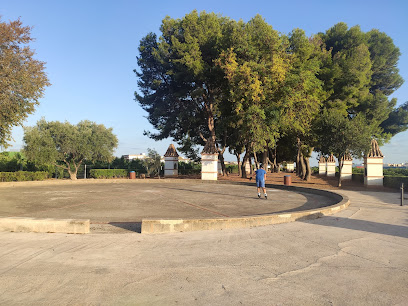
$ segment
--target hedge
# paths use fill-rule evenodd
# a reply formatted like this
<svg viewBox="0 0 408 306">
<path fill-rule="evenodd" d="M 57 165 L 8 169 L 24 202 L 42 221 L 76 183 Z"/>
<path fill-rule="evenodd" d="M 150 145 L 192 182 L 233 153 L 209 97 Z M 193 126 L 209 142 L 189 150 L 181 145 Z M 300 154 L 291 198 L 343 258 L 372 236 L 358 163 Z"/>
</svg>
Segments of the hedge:
<svg viewBox="0 0 408 306">
<path fill-rule="evenodd" d="M 408 177 L 406 176 L 384 176 L 383 185 L 386 187 L 394 188 L 398 188 L 398 190 L 401 186 L 401 183 L 404 183 L 404 188 L 408 189 Z"/>
<path fill-rule="evenodd" d="M 90 172 L 90 177 L 98 179 L 121 178 L 125 178 L 128 177 L 128 170 L 122 169 L 91 169 Z"/>
<path fill-rule="evenodd" d="M 353 173 L 352 176 L 352 181 L 361 182 L 359 183 L 364 183 L 364 174 L 362 173 Z"/>
<path fill-rule="evenodd" d="M 0 172 L 0 180 L 1 182 L 22 181 L 27 181 L 44 180 L 48 178 L 48 173 L 44 171 L 31 172 L 29 171 L 19 171 L 15 172 Z"/>
</svg>

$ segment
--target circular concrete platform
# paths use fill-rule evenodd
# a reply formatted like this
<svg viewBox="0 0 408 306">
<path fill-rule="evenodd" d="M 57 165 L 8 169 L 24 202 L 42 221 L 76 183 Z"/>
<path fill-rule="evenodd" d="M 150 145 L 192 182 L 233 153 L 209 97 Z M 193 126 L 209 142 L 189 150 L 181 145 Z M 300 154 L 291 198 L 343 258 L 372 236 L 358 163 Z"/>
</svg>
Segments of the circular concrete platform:
<svg viewBox="0 0 408 306">
<path fill-rule="evenodd" d="M 332 197 L 330 192 L 325 191 L 319 194 L 313 193 L 303 188 L 294 188 L 287 190 L 272 188 L 267 188 L 268 199 L 258 198 L 254 183 L 242 184 L 205 183 L 193 180 L 116 180 L 106 181 L 89 180 L 73 182 L 45 182 L 36 184 L 24 183 L 15 183 L 5 188 L 0 189 L 2 201 L 0 208 L 0 217 L 22 217 L 66 219 L 91 219 L 91 230 L 98 231 L 106 231 L 106 223 L 125 230 L 140 231 L 140 222 L 144 219 L 224 219 L 263 216 L 274 214 L 304 211 L 316 209 L 333 205 L 339 202 L 338 197 Z"/>
</svg>

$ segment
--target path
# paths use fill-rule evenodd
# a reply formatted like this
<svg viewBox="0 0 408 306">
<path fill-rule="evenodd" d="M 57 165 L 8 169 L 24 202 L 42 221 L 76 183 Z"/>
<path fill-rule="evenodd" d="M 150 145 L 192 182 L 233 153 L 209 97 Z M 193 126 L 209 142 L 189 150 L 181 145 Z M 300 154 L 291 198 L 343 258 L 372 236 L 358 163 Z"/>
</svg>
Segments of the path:
<svg viewBox="0 0 408 306">
<path fill-rule="evenodd" d="M 21 304 L 78 305 L 88 304 L 117 305 L 289 305 L 406 305 L 408 298 L 408 206 L 399 207 L 398 193 L 341 191 L 350 197 L 352 204 L 349 208 L 333 216 L 310 221 L 292 223 L 248 229 L 220 231 L 210 231 L 154 235 L 141 235 L 136 233 L 72 235 L 60 234 L 11 233 L 0 232 L 0 304 L 9 305 Z"/>
</svg>

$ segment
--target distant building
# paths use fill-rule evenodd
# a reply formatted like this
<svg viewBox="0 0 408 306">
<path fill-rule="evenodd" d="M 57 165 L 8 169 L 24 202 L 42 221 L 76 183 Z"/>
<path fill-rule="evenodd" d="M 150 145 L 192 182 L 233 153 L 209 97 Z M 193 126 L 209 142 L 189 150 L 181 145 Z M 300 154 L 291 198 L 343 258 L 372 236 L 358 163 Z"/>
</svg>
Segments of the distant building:
<svg viewBox="0 0 408 306">
<path fill-rule="evenodd" d="M 129 161 L 134 159 L 138 159 L 142 160 L 146 158 L 147 157 L 146 153 L 139 153 L 141 154 L 126 155 L 122 155 L 123 158 Z"/>
</svg>

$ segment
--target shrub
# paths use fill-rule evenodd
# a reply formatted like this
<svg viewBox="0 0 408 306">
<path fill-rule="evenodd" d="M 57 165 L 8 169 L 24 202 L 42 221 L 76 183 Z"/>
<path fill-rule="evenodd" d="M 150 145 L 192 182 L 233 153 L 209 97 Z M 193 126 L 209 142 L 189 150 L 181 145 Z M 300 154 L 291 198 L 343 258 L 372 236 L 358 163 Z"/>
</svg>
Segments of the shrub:
<svg viewBox="0 0 408 306">
<path fill-rule="evenodd" d="M 18 171 L 16 172 L 0 172 L 0 180 L 1 182 L 22 181 L 44 180 L 48 178 L 48 173 L 44 171 L 33 172 L 25 171 Z"/>
<path fill-rule="evenodd" d="M 232 173 L 236 174 L 239 173 L 238 165 L 236 164 L 228 164 L 230 165 L 226 165 L 226 170 L 228 173 Z"/>
<path fill-rule="evenodd" d="M 359 168 L 353 167 L 352 169 L 352 173 L 355 174 L 364 174 L 364 168 Z"/>
<path fill-rule="evenodd" d="M 128 170 L 122 169 L 91 169 L 90 172 L 90 177 L 98 179 L 121 178 L 125 178 L 128 177 Z"/>
<path fill-rule="evenodd" d="M 352 176 L 352 181 L 361 182 L 359 183 L 364 183 L 364 174 L 362 173 L 353 173 Z"/>
<path fill-rule="evenodd" d="M 386 187 L 395 188 L 399 189 L 401 187 L 401 183 L 404 183 L 404 188 L 408 189 L 408 176 L 384 176 L 383 185 Z"/>
<path fill-rule="evenodd" d="M 201 173 L 201 169 L 178 169 L 178 174 L 183 175 L 199 174 Z"/>
</svg>

